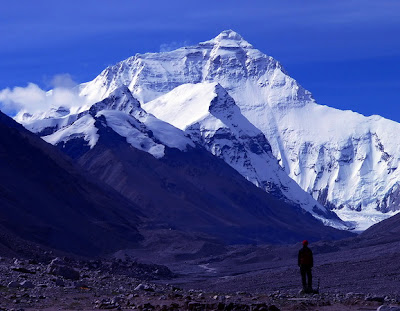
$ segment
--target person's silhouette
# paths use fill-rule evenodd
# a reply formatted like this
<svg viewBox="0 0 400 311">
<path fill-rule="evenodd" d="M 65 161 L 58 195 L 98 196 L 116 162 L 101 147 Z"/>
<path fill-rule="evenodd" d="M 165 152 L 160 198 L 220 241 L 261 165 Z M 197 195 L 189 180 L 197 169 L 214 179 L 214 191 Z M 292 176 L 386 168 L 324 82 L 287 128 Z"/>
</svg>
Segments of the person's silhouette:
<svg viewBox="0 0 400 311">
<path fill-rule="evenodd" d="M 303 246 L 299 251 L 298 256 L 298 266 L 300 267 L 300 271 L 302 280 L 303 291 L 306 293 L 310 293 L 313 292 L 312 285 L 312 276 L 313 258 L 313 254 L 311 250 L 308 246 L 308 242 L 309 241 L 305 240 L 302 242 Z M 306 280 L 307 277 L 307 282 Z"/>
</svg>

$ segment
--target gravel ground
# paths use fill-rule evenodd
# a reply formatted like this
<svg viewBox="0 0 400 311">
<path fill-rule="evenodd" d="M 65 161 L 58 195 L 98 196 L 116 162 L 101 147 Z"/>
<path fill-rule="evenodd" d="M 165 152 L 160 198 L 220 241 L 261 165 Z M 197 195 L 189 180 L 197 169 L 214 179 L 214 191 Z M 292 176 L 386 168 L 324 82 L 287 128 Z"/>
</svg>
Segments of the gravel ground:
<svg viewBox="0 0 400 311">
<path fill-rule="evenodd" d="M 104 309 L 127 310 L 309 310 L 337 311 L 342 310 L 395 310 L 400 307 L 400 244 L 396 242 L 384 245 L 364 245 L 360 247 L 349 246 L 347 242 L 327 243 L 320 242 L 310 246 L 314 251 L 315 266 L 313 270 L 315 288 L 320 278 L 319 294 L 300 294 L 300 277 L 295 258 L 300 245 L 285 246 L 264 246 L 228 247 L 225 252 L 215 256 L 200 256 L 196 258 L 195 253 L 191 254 L 190 260 L 176 260 L 176 254 L 158 256 L 153 252 L 149 253 L 133 251 L 127 256 L 120 252 L 117 258 L 90 260 L 48 257 L 37 260 L 24 260 L 12 258 L 0 258 L 0 310 L 83 310 Z M 150 258 L 155 264 L 142 264 L 138 262 L 150 262 Z M 164 262 L 168 267 L 159 265 Z"/>
<path fill-rule="evenodd" d="M 336 293 L 345 294 L 352 292 L 377 295 L 389 295 L 395 297 L 400 296 L 400 248 L 397 242 L 392 245 L 371 246 L 355 249 L 346 248 L 342 250 L 328 253 L 318 251 L 319 247 L 317 244 L 314 254 L 315 267 L 313 268 L 314 288 L 320 283 L 320 292 Z M 246 254 L 239 255 L 234 252 L 219 261 L 210 257 L 208 263 L 200 261 L 202 265 L 206 264 L 208 270 L 203 273 L 204 277 L 193 281 L 199 288 L 211 290 L 235 291 L 237 282 L 241 284 L 241 289 L 252 292 L 266 292 L 284 290 L 293 294 L 297 292 L 301 284 L 299 269 L 297 265 L 297 254 L 298 248 L 291 246 L 286 248 L 276 248 L 260 247 L 252 249 Z M 190 284 L 191 280 L 186 280 Z"/>
</svg>

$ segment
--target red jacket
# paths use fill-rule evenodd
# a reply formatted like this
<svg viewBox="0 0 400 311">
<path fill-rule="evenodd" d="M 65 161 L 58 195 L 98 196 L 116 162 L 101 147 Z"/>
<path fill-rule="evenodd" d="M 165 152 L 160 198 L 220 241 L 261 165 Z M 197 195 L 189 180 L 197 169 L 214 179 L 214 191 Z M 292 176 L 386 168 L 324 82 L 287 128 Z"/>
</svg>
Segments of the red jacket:
<svg viewBox="0 0 400 311">
<path fill-rule="evenodd" d="M 306 246 L 303 246 L 302 250 L 301 248 L 298 254 L 298 264 L 301 268 L 302 265 L 313 267 L 313 254 L 311 250 L 311 249 Z"/>
</svg>

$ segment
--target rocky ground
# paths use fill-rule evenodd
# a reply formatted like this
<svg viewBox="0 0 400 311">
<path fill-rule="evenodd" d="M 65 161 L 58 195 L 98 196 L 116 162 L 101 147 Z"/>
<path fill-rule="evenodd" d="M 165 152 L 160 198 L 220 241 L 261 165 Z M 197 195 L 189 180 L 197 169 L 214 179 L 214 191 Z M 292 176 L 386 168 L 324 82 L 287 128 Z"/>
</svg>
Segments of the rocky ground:
<svg viewBox="0 0 400 311">
<path fill-rule="evenodd" d="M 228 277 L 217 276 L 209 264 L 202 264 L 200 269 L 209 269 L 205 278 L 200 281 L 192 275 L 183 273 L 177 274 L 164 266 L 152 264 L 143 264 L 131 259 L 108 259 L 88 260 L 54 257 L 50 254 L 39 259 L 25 260 L 13 258 L 0 258 L 0 310 L 83 310 L 104 309 L 127 310 L 276 310 L 324 310 L 328 311 L 349 310 L 400 310 L 400 297 L 394 294 L 380 295 L 371 293 L 325 290 L 318 294 L 303 294 L 294 288 L 281 288 L 277 290 L 251 286 L 251 282 L 257 286 L 257 281 L 251 277 L 251 272 Z"/>
</svg>

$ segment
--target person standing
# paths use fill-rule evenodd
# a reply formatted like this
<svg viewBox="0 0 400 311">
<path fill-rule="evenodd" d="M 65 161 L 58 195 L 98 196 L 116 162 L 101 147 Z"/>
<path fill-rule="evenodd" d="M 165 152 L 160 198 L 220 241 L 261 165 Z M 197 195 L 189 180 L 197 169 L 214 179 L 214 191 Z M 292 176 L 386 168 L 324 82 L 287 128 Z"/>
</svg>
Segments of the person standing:
<svg viewBox="0 0 400 311">
<path fill-rule="evenodd" d="M 312 276 L 313 258 L 313 254 L 311 250 L 308 246 L 308 242 L 309 241 L 305 240 L 302 242 L 303 246 L 299 251 L 298 256 L 298 266 L 300 267 L 300 271 L 302 280 L 303 291 L 306 293 L 311 293 L 313 292 L 312 285 Z"/>
</svg>

